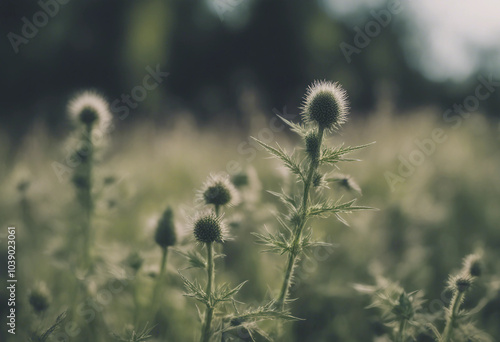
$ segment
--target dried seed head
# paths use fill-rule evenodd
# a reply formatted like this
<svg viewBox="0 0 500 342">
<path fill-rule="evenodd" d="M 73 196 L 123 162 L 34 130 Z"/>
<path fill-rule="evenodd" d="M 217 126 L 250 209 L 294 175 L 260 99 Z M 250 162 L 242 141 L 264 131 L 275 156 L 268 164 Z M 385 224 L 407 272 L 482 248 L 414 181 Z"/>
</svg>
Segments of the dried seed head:
<svg viewBox="0 0 500 342">
<path fill-rule="evenodd" d="M 448 287 L 454 291 L 459 291 L 457 292 L 462 293 L 466 291 L 471 287 L 473 282 L 473 278 L 468 274 L 459 274 L 461 275 L 451 276 L 448 282 Z"/>
<path fill-rule="evenodd" d="M 217 216 L 212 212 L 204 213 L 200 215 L 194 219 L 193 230 L 194 235 L 197 241 L 203 243 L 210 243 L 217 242 L 222 243 L 224 240 L 224 236 L 225 228 L 221 217 Z"/>
<path fill-rule="evenodd" d="M 346 93 L 338 83 L 323 81 L 315 81 L 312 85 L 308 87 L 304 102 L 302 115 L 306 122 L 316 123 L 320 129 L 332 130 L 339 129 L 342 124 L 346 122 L 348 107 Z"/>
<path fill-rule="evenodd" d="M 158 223 L 157 228 L 155 234 L 155 241 L 160 247 L 164 248 L 175 245 L 177 240 L 175 225 L 173 219 L 173 212 L 171 208 L 167 207 Z"/>
<path fill-rule="evenodd" d="M 481 260 L 481 256 L 476 254 L 471 254 L 464 259 L 463 271 L 469 274 L 473 277 L 477 277 L 481 276 L 483 268 L 482 262 Z"/>
<path fill-rule="evenodd" d="M 199 194 L 200 199 L 206 204 L 212 204 L 218 206 L 231 205 L 235 205 L 239 203 L 239 195 L 236 189 L 227 176 L 214 175 L 210 175 Z"/>
<path fill-rule="evenodd" d="M 29 296 L 29 302 L 33 309 L 37 314 L 42 313 L 46 311 L 50 304 L 51 300 L 49 292 L 44 283 L 38 285 L 30 291 Z"/>
<path fill-rule="evenodd" d="M 319 138 L 317 134 L 313 132 L 310 132 L 305 136 L 304 141 L 305 139 L 306 152 L 310 159 L 313 160 L 318 160 L 320 155 L 320 147 L 321 149 Z"/>
<path fill-rule="evenodd" d="M 84 91 L 76 96 L 69 102 L 68 111 L 71 118 L 77 123 L 92 128 L 96 128 L 102 132 L 106 131 L 110 123 L 112 116 L 110 112 L 108 103 L 102 96 L 95 92 L 91 91 Z"/>
</svg>

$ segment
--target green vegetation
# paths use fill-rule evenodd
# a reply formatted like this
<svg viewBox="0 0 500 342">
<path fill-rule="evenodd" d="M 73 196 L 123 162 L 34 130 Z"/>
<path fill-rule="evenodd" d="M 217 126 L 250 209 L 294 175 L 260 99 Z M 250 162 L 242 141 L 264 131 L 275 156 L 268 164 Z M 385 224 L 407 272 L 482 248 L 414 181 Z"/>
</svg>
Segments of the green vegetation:
<svg viewBox="0 0 500 342">
<path fill-rule="evenodd" d="M 263 115 L 256 113 L 254 119 L 261 123 L 249 135 L 259 137 L 260 143 L 223 126 L 197 129 L 187 120 L 174 122 L 165 131 L 144 124 L 122 129 L 119 125 L 107 140 L 101 133 L 106 131 L 84 106 L 76 112 L 86 112 L 65 145 L 38 126 L 22 141 L 16 158 L 7 158 L 12 143 L 5 139 L 0 149 L 2 158 L 0 211 L 4 224 L 17 226 L 18 293 L 18 334 L 34 341 L 66 340 L 77 341 L 260 341 L 264 340 L 291 341 L 494 341 L 499 339 L 500 283 L 498 212 L 500 158 L 498 125 L 477 114 L 467 119 L 460 128 L 449 128 L 429 111 L 397 116 L 383 111 L 363 121 L 353 118 L 339 130 L 345 114 L 340 110 L 309 116 L 303 125 L 284 120 L 289 130 L 276 131 L 272 139 L 264 140 L 259 130 L 266 127 Z M 412 141 L 423 139 L 436 127 L 442 128 L 447 138 L 392 190 L 384 175 L 387 171 L 397 174 L 400 161 L 418 148 Z M 237 153 L 240 142 L 247 142 L 256 152 L 252 161 Z M 212 173 L 227 169 L 230 159 L 246 166 L 229 176 Z M 325 107 L 306 100 L 305 112 Z M 361 211 L 343 218 L 339 214 L 374 207 L 379 211 Z M 462 257 L 468 253 L 461 270 L 456 269 Z M 363 162 L 339 163 L 352 161 L 350 153 Z M 280 161 L 267 159 L 266 150 Z M 322 96 L 321 101 L 339 100 Z M 333 213 L 341 222 L 327 217 Z M 448 287 L 442 290 L 450 272 Z M 332 167 L 342 166 L 342 174 Z M 367 305 L 380 310 L 366 310 Z"/>
</svg>

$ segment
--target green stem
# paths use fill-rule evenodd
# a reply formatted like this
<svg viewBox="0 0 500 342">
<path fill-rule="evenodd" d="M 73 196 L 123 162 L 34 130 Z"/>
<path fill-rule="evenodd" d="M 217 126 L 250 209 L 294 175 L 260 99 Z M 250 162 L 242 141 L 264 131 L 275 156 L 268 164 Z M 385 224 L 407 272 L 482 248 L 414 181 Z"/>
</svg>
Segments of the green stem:
<svg viewBox="0 0 500 342">
<path fill-rule="evenodd" d="M 160 268 L 159 277 L 159 282 L 161 282 L 164 276 L 166 269 L 167 258 L 168 252 L 168 247 L 164 247 L 163 249 L 162 247 L 162 256 Z"/>
<path fill-rule="evenodd" d="M 88 154 L 86 157 L 86 164 L 84 168 L 84 178 L 87 182 L 83 190 L 83 204 L 85 215 L 84 228 L 83 263 L 84 268 L 90 267 L 92 263 L 91 258 L 91 250 L 93 237 L 92 235 L 91 222 L 93 209 L 92 192 L 92 174 L 93 152 L 94 148 L 92 138 L 92 126 L 88 125 L 82 140 L 87 140 L 88 144 Z"/>
<path fill-rule="evenodd" d="M 161 287 L 163 280 L 165 276 L 167 260 L 168 252 L 168 247 L 164 247 L 163 249 L 162 247 L 162 258 L 161 260 L 159 274 L 156 280 L 153 292 L 151 307 L 154 310 L 151 310 L 153 315 L 155 315 L 158 308 L 159 302 L 158 298 L 161 293 Z"/>
<path fill-rule="evenodd" d="M 465 293 L 456 291 L 452 299 L 450 316 L 448 317 L 446 325 L 442 335 L 441 342 L 447 342 L 451 341 L 453 329 L 457 315 Z"/>
<path fill-rule="evenodd" d="M 403 342 L 405 341 L 405 337 L 404 332 L 405 332 L 406 324 L 407 323 L 406 319 L 403 319 L 400 323 L 398 335 L 398 340 L 396 341 Z"/>
<path fill-rule="evenodd" d="M 206 292 L 209 297 L 211 297 L 213 288 L 214 278 L 215 274 L 214 273 L 213 248 L 212 243 L 206 243 L 207 251 L 207 283 Z M 205 315 L 205 320 L 204 324 L 202 328 L 202 335 L 200 341 L 203 342 L 209 342 L 211 335 L 210 337 L 211 324 L 213 316 L 214 308 L 211 304 L 207 305 L 207 309 Z"/>
<path fill-rule="evenodd" d="M 304 188 L 301 208 L 300 221 L 294 233 L 293 248 L 289 255 L 285 275 L 279 296 L 276 303 L 277 307 L 283 310 L 285 307 L 285 303 L 293 274 L 293 270 L 301 251 L 298 250 L 298 244 L 300 241 L 303 230 L 307 221 L 308 204 L 310 195 L 310 190 L 314 174 L 319 165 L 319 159 L 311 160 L 306 180 L 304 183 Z M 321 152 L 324 129 L 320 128 L 318 130 L 318 147 Z"/>
</svg>

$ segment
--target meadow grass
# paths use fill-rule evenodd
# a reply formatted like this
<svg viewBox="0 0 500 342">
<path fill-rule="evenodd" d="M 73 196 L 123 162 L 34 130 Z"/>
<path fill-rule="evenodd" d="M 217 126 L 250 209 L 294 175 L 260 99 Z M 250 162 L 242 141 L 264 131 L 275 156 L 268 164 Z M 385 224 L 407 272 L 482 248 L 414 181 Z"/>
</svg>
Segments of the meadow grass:
<svg viewBox="0 0 500 342">
<path fill-rule="evenodd" d="M 448 139 L 393 193 L 385 181 L 383 172 L 397 170 L 399 154 L 406 156 L 416 147 L 407 136 L 424 137 L 433 128 L 442 124 L 430 113 L 417 113 L 403 118 L 379 113 L 364 121 L 355 121 L 343 126 L 341 136 L 335 134 L 327 146 L 354 146 L 376 140 L 377 144 L 355 153 L 362 162 L 342 164 L 342 174 L 332 173 L 330 187 L 323 189 L 326 198 L 344 196 L 343 204 L 359 196 L 346 174 L 352 174 L 363 191 L 363 202 L 381 210 L 349 216 L 350 229 L 325 219 L 312 221 L 311 241 L 324 241 L 335 246 L 317 245 L 309 256 L 294 264 L 294 285 L 281 295 L 287 267 L 282 256 L 263 253 L 249 233 L 262 234 L 263 225 L 276 232 L 279 226 L 274 214 L 285 213 L 287 208 L 277 197 L 261 189 L 304 194 L 303 188 L 295 180 L 296 175 L 265 159 L 266 154 L 255 146 L 257 157 L 251 163 L 256 175 L 248 188 L 232 178 L 241 199 L 237 206 L 216 209 L 214 204 L 200 203 L 194 190 L 214 171 L 224 170 L 229 159 L 243 160 L 235 148 L 242 140 L 240 133 L 228 134 L 214 127 L 199 130 L 186 121 L 179 121 L 164 131 L 147 125 L 115 131 L 106 149 L 93 165 L 92 233 L 90 260 L 94 271 L 79 280 L 86 286 L 74 305 L 84 305 L 72 313 L 75 280 L 85 248 L 78 227 L 88 225 L 71 178 L 60 181 L 51 167 L 52 161 L 62 161 L 65 153 L 58 140 L 35 127 L 23 142 L 14 158 L 7 159 L 10 143 L 2 134 L 1 201 L 2 219 L 18 226 L 19 283 L 46 283 L 40 287 L 26 286 L 19 293 L 19 330 L 33 340 L 47 340 L 79 331 L 71 341 L 109 341 L 111 337 L 124 341 L 189 341 L 205 338 L 205 329 L 222 339 L 261 340 L 274 333 L 277 320 L 290 321 L 282 326 L 278 340 L 301 341 L 361 341 L 386 338 L 425 341 L 435 339 L 456 340 L 463 329 L 472 329 L 468 321 L 462 319 L 463 309 L 473 313 L 478 338 L 498 340 L 500 333 L 495 317 L 499 314 L 498 291 L 500 287 L 497 245 L 500 241 L 497 204 L 500 182 L 497 176 L 500 165 L 497 125 L 477 114 L 457 130 L 446 130 Z M 229 292 L 248 279 L 231 300 L 216 306 L 209 324 L 207 312 L 213 305 L 196 306 L 186 294 L 185 282 L 177 271 L 192 283 L 198 282 L 202 291 L 216 296 L 217 285 L 208 290 L 209 267 L 191 268 L 197 259 L 207 262 L 211 254 L 205 243 L 195 244 L 191 217 L 206 210 L 222 215 L 231 239 L 212 250 L 215 273 L 213 285 L 230 284 Z M 424 323 L 418 332 L 407 318 L 384 327 L 385 319 L 374 311 L 363 308 L 371 302 L 350 286 L 355 283 L 372 283 L 374 277 L 394 280 L 385 282 L 385 291 L 393 290 L 398 317 L 408 317 L 408 302 L 416 316 L 433 311 L 435 329 Z M 457 267 L 462 256 L 479 249 L 483 251 L 483 272 L 468 291 L 442 290 L 449 274 L 461 274 Z M 169 203 L 172 208 L 177 239 L 167 254 L 155 237 L 162 216 Z M 304 143 L 304 138 L 281 132 L 275 139 L 287 152 Z M 256 136 L 266 121 L 258 121 L 250 135 Z M 427 301 L 418 304 L 423 292 L 403 292 L 403 287 L 409 291 L 424 290 Z M 157 296 L 158 310 L 151 310 L 151 300 Z M 286 305 L 291 292 L 296 301 Z M 156 285 L 162 289 L 161 294 L 154 296 Z"/>
</svg>

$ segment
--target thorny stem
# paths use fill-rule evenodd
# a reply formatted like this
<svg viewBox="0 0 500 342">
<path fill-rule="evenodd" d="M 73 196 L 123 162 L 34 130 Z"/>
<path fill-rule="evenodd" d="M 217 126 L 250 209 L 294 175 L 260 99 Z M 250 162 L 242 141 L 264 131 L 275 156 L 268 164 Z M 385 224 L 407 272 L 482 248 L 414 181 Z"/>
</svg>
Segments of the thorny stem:
<svg viewBox="0 0 500 342">
<path fill-rule="evenodd" d="M 206 292 L 207 296 L 212 297 L 212 292 L 214 280 L 214 270 L 213 251 L 213 247 L 212 243 L 206 243 L 207 251 L 207 283 Z M 208 342 L 210 339 L 210 334 L 212 318 L 213 318 L 214 308 L 211 302 L 207 305 L 207 309 L 205 315 L 205 321 L 202 328 L 202 335 L 200 341 L 203 342 Z"/>
<path fill-rule="evenodd" d="M 459 311 L 460 306 L 464 297 L 465 292 L 462 292 L 456 291 L 452 299 L 450 315 L 447 319 L 447 322 L 444 330 L 442 335 L 441 342 L 447 342 L 451 341 L 453 328 L 455 323 L 456 318 Z"/>
<path fill-rule="evenodd" d="M 84 178 L 87 182 L 83 188 L 83 205 L 85 213 L 84 228 L 83 226 L 84 231 L 83 254 L 83 264 L 84 268 L 91 266 L 91 249 L 93 237 L 92 236 L 91 221 L 93 208 L 92 193 L 92 169 L 93 155 L 92 126 L 87 124 L 83 140 L 87 140 L 88 148 L 86 159 L 86 164 L 84 170 Z"/>
<path fill-rule="evenodd" d="M 275 305 L 282 310 L 284 309 L 287 296 L 293 274 L 293 269 L 300 253 L 298 249 L 298 244 L 301 238 L 301 236 L 307 220 L 308 205 L 311 185 L 313 180 L 313 176 L 319 165 L 319 155 L 318 159 L 312 160 L 309 167 L 307 177 L 304 183 L 304 188 L 302 202 L 301 206 L 300 221 L 294 233 L 293 248 L 289 255 L 284 279 L 279 296 Z M 321 152 L 324 129 L 320 127 L 318 130 L 318 147 Z"/>
<path fill-rule="evenodd" d="M 400 323 L 398 334 L 398 337 L 397 341 L 400 342 L 404 342 L 405 335 L 404 334 L 406 326 L 407 320 L 405 319 L 403 319 Z"/>
</svg>

